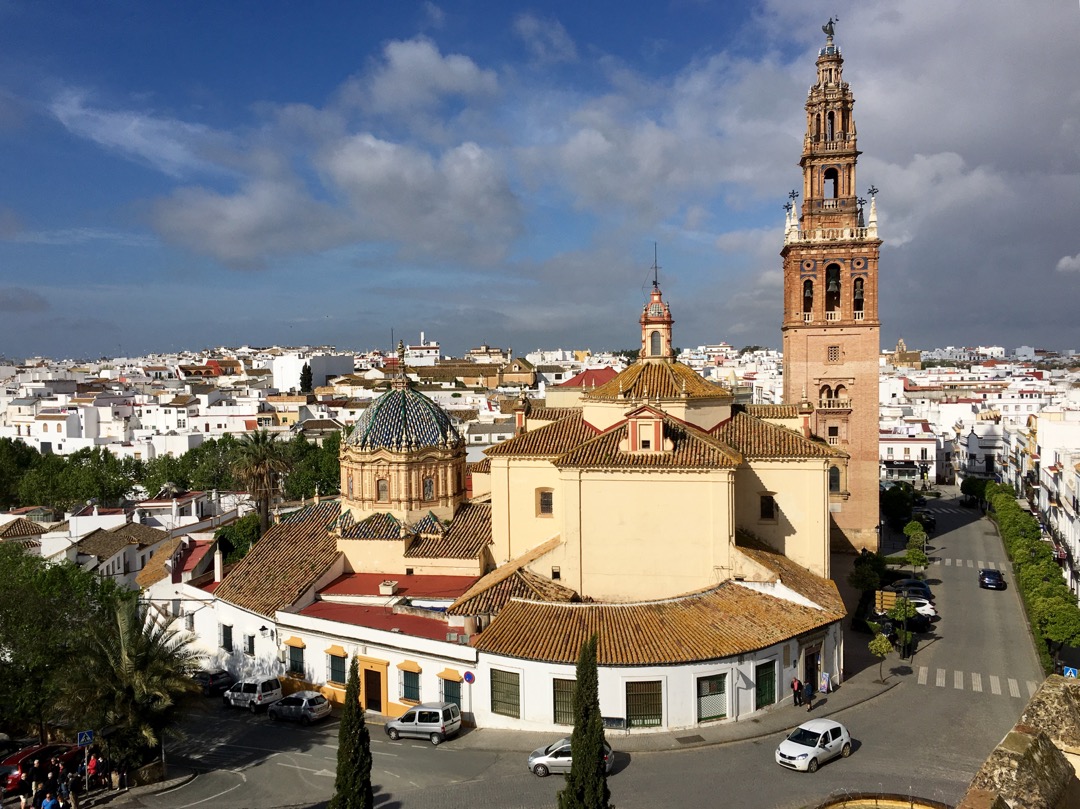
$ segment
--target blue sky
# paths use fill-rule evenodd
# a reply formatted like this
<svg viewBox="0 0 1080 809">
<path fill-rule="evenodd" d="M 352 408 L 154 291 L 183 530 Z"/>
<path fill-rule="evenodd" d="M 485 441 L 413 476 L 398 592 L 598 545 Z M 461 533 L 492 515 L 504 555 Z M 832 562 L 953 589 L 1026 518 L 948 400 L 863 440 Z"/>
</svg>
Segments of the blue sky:
<svg viewBox="0 0 1080 809">
<path fill-rule="evenodd" d="M 1075 3 L 1038 4 L 1019 13 L 1014 4 L 916 0 L 900 4 L 767 0 L 758 3 L 342 2 L 0 3 L 0 355 L 90 357 L 242 344 L 327 344 L 362 350 L 425 334 L 455 354 L 485 342 L 524 352 L 540 347 L 633 347 L 656 242 L 662 287 L 673 309 L 677 346 L 717 341 L 780 346 L 782 211 L 788 189 L 798 187 L 805 98 L 826 19 L 835 14 L 859 132 L 859 187 L 879 187 L 883 345 L 1023 344 L 1080 349 L 1080 88 L 1080 10 Z"/>
</svg>

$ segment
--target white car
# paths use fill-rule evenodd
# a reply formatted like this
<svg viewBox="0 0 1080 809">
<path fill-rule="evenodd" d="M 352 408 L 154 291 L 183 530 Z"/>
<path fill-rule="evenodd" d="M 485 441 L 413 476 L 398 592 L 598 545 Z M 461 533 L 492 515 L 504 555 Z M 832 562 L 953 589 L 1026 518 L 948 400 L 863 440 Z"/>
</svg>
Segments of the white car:
<svg viewBox="0 0 1080 809">
<path fill-rule="evenodd" d="M 842 724 L 828 719 L 814 719 L 796 727 L 778 747 L 775 754 L 775 761 L 782 766 L 799 771 L 816 772 L 820 764 L 838 756 L 846 758 L 850 756 L 852 748 L 850 734 Z"/>
</svg>

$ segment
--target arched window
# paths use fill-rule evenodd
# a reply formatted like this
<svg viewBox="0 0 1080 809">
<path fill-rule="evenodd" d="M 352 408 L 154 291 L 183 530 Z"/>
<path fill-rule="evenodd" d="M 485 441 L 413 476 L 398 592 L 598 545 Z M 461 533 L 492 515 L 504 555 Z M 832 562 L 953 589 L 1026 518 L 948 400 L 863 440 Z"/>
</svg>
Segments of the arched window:
<svg viewBox="0 0 1080 809">
<path fill-rule="evenodd" d="M 377 502 L 389 502 L 389 487 L 387 479 L 377 479 Z"/>
<path fill-rule="evenodd" d="M 864 308 L 864 279 L 859 278 L 854 280 L 853 291 L 853 297 L 854 311 L 861 312 Z"/>
<path fill-rule="evenodd" d="M 830 264 L 826 269 L 826 292 L 825 303 L 827 312 L 839 309 L 840 305 L 841 292 L 840 267 L 838 264 Z"/>
<path fill-rule="evenodd" d="M 811 312 L 813 307 L 813 281 L 808 279 L 803 283 L 803 312 L 806 313 Z"/>
<path fill-rule="evenodd" d="M 819 399 L 824 400 L 833 398 L 833 390 L 827 385 L 825 385 L 820 388 L 819 395 Z"/>
<path fill-rule="evenodd" d="M 839 190 L 838 185 L 839 174 L 836 168 L 830 168 L 825 170 L 823 177 L 824 182 L 823 195 L 825 199 L 837 199 Z"/>
<path fill-rule="evenodd" d="M 660 332 L 655 331 L 650 334 L 650 346 L 649 350 L 650 356 L 661 356 L 662 338 Z"/>
<path fill-rule="evenodd" d="M 827 128 L 826 139 L 832 141 L 835 136 L 835 114 L 832 110 L 827 113 Z"/>
<path fill-rule="evenodd" d="M 435 482 L 433 477 L 425 477 L 423 480 L 423 501 L 433 501 L 435 498 Z"/>
<path fill-rule="evenodd" d="M 838 385 L 835 390 L 835 398 L 840 399 L 848 399 L 848 394 L 845 385 Z"/>
<path fill-rule="evenodd" d="M 836 466 L 830 466 L 828 473 L 828 485 L 830 493 L 837 493 L 840 491 L 841 479 L 841 474 L 840 469 Z"/>
</svg>

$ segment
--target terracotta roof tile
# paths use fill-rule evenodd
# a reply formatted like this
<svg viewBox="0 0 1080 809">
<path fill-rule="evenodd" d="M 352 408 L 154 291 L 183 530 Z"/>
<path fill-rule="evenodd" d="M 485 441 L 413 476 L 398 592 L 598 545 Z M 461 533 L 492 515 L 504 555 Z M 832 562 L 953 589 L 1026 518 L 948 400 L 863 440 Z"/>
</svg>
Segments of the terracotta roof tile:
<svg viewBox="0 0 1080 809">
<path fill-rule="evenodd" d="M 672 399 L 731 398 L 732 394 L 725 388 L 707 381 L 689 367 L 679 362 L 639 362 L 630 366 L 609 382 L 585 393 L 585 399 Z"/>
<path fill-rule="evenodd" d="M 325 573 L 338 556 L 337 537 L 328 530 L 339 515 L 341 505 L 335 501 L 310 506 L 285 517 L 280 524 L 273 525 L 224 579 L 215 591 L 215 595 L 234 605 L 267 617 L 272 617 L 276 611 L 292 605 L 303 592 Z"/>
<path fill-rule="evenodd" d="M 491 544 L 491 505 L 473 503 L 465 505 L 458 510 L 450 526 L 441 534 L 423 533 L 410 545 L 404 556 L 408 558 L 477 559 L 485 548 Z"/>
<path fill-rule="evenodd" d="M 110 530 L 111 533 L 127 538 L 131 544 L 135 544 L 141 549 L 151 546 L 167 538 L 169 532 L 139 523 L 129 523 Z"/>
<path fill-rule="evenodd" d="M 808 439 L 793 430 L 754 417 L 746 413 L 737 412 L 729 419 L 712 430 L 711 435 L 742 452 L 745 457 L 752 459 L 777 458 L 816 458 L 847 457 L 844 452 L 820 441 Z"/>
<path fill-rule="evenodd" d="M 461 597 L 447 610 L 451 615 L 495 615 L 513 598 L 555 602 L 576 602 L 581 599 L 575 591 L 526 569 L 516 569 L 508 576 L 470 597 Z"/>
<path fill-rule="evenodd" d="M 136 576 L 136 583 L 140 589 L 146 589 L 169 575 L 166 564 L 182 541 L 182 537 L 173 537 L 162 543 Z"/>
<path fill-rule="evenodd" d="M 486 450 L 486 454 L 490 457 L 502 456 L 521 457 L 553 457 L 566 452 L 598 434 L 597 430 L 584 421 L 581 411 L 574 409 L 569 417 L 514 437 Z"/>
<path fill-rule="evenodd" d="M 578 414 L 581 412 L 580 408 L 566 407 L 554 407 L 538 406 L 529 408 L 527 416 L 528 421 L 534 421 L 555 422 Z"/>
<path fill-rule="evenodd" d="M 491 470 L 491 463 L 490 458 L 486 457 L 479 461 L 467 464 L 467 471 L 470 473 L 485 474 L 489 474 Z"/>
<path fill-rule="evenodd" d="M 12 539 L 32 537 L 38 537 L 47 530 L 40 524 L 25 518 L 19 517 L 7 523 L 0 527 L 0 539 Z"/>
<path fill-rule="evenodd" d="M 825 610 L 839 617 L 846 615 L 846 608 L 835 584 L 832 580 L 815 575 L 779 552 L 740 531 L 736 531 L 736 546 L 740 552 L 777 574 L 779 582 L 805 597 Z"/>
<path fill-rule="evenodd" d="M 129 537 L 102 529 L 97 529 L 88 534 L 75 545 L 77 552 L 81 554 L 92 556 L 102 561 L 111 557 L 133 543 Z"/>
<path fill-rule="evenodd" d="M 757 418 L 766 419 L 791 419 L 798 418 L 798 406 L 794 404 L 748 404 L 746 405 L 737 405 L 736 408 L 742 410 L 748 414 Z"/>
<path fill-rule="evenodd" d="M 560 663 L 575 663 L 582 643 L 594 633 L 598 634 L 598 664 L 606 666 L 675 664 L 714 660 L 761 649 L 837 621 L 835 614 L 757 592 L 732 581 L 709 590 L 669 600 L 624 604 L 577 604 L 511 600 L 484 631 L 474 638 L 473 646 L 484 652 L 518 658 Z"/>
<path fill-rule="evenodd" d="M 707 433 L 669 416 L 663 416 L 663 439 L 672 441 L 673 451 L 631 452 L 619 448 L 622 441 L 627 439 L 627 421 L 615 426 L 604 433 L 562 455 L 553 462 L 559 468 L 580 468 L 611 469 L 615 468 L 712 469 L 737 467 L 742 460 L 739 453 Z"/>
<path fill-rule="evenodd" d="M 528 551 L 520 556 L 502 565 L 495 570 L 482 577 L 449 608 L 449 612 L 459 614 L 468 614 L 458 611 L 458 606 L 474 598 L 494 587 L 529 564 L 558 547 L 561 543 L 561 538 L 553 537 Z"/>
</svg>

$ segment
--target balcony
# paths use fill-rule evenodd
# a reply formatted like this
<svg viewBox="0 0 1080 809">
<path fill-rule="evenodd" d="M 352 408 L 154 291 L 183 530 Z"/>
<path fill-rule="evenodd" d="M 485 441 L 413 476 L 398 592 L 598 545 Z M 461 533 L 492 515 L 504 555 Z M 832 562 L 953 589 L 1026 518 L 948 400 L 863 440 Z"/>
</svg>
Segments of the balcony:
<svg viewBox="0 0 1080 809">
<path fill-rule="evenodd" d="M 811 323 L 813 320 L 813 312 L 803 312 L 803 319 L 804 323 Z"/>
<path fill-rule="evenodd" d="M 864 320 L 865 316 L 865 312 L 861 310 L 854 311 L 854 321 L 860 321 Z"/>
<path fill-rule="evenodd" d="M 841 312 L 838 310 L 834 310 L 832 311 L 827 311 L 825 314 L 825 318 L 827 322 L 835 322 L 841 320 Z"/>
<path fill-rule="evenodd" d="M 833 411 L 842 410 L 851 410 L 851 400 L 847 398 L 830 398 L 818 400 L 818 409 Z"/>
</svg>

